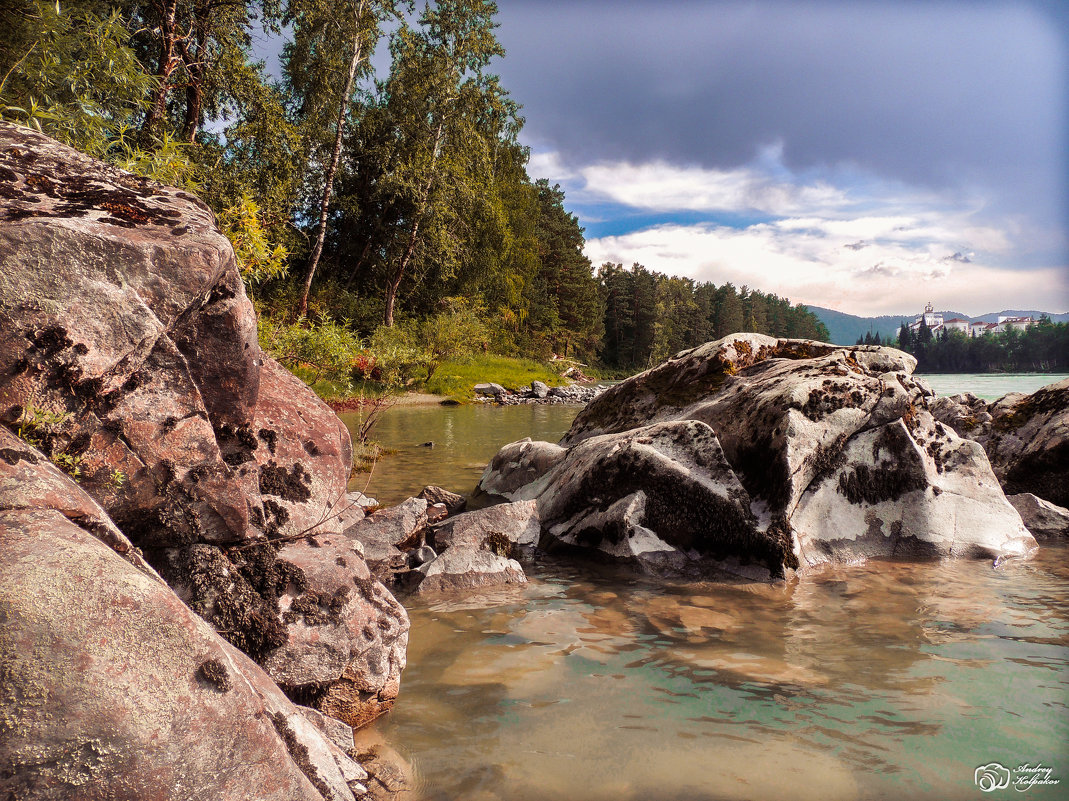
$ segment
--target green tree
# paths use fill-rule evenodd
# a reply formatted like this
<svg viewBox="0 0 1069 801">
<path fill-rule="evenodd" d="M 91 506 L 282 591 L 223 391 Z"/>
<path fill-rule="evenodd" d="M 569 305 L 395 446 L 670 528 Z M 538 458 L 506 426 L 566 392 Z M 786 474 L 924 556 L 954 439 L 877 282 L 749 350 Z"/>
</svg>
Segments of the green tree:
<svg viewBox="0 0 1069 801">
<path fill-rule="evenodd" d="M 301 317 L 307 312 L 309 291 L 319 263 L 327 233 L 330 204 L 341 159 L 347 122 L 359 112 L 356 94 L 358 73 L 365 70 L 380 35 L 383 23 L 397 14 L 398 6 L 393 0 L 347 0 L 341 4 L 322 0 L 291 0 L 285 19 L 294 26 L 294 40 L 284 49 L 283 60 L 294 102 L 300 100 L 301 117 L 316 131 L 331 130 L 333 134 L 315 210 L 318 222 L 316 238 L 306 265 L 303 287 L 297 312 Z M 330 109 L 336 110 L 329 124 L 324 118 Z"/>
</svg>

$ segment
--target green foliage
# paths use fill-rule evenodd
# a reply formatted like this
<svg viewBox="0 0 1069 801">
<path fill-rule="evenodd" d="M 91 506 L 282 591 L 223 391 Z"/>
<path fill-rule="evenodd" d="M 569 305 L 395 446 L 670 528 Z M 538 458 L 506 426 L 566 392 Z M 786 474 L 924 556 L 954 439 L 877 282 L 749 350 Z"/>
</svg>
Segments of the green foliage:
<svg viewBox="0 0 1069 801">
<path fill-rule="evenodd" d="M 391 327 L 383 325 L 376 329 L 368 344 L 368 354 L 375 362 L 377 380 L 391 387 L 410 387 L 429 372 L 432 358 L 419 336 L 418 326 L 406 325 Z"/>
<path fill-rule="evenodd" d="M 1063 371 L 1069 368 L 1069 323 L 1054 323 L 1045 316 L 1023 331 L 1012 328 L 1000 333 L 986 333 L 979 337 L 969 337 L 959 331 L 943 331 L 937 339 L 922 322 L 918 335 L 911 336 L 908 327 L 904 324 L 899 336 L 898 347 L 911 353 L 918 359 L 918 372 Z"/>
<path fill-rule="evenodd" d="M 130 34 L 118 9 L 101 16 L 77 5 L 63 7 L 59 2 L 13 2 L 6 25 L 10 27 L 2 55 L 3 82 L 0 86 L 4 117 L 35 128 L 97 157 L 108 154 L 113 136 L 127 128 L 142 107 L 153 81 L 146 72 L 129 46 Z"/>
<path fill-rule="evenodd" d="M 329 381 L 348 390 L 351 386 L 353 364 L 362 350 L 362 344 L 359 338 L 348 328 L 327 318 L 319 321 L 312 321 L 302 318 L 292 323 L 283 322 L 261 313 L 258 318 L 258 333 L 261 347 L 278 361 L 294 372 L 304 371 L 302 377 L 307 383 L 314 385 L 321 381 Z"/>
<path fill-rule="evenodd" d="M 72 416 L 68 413 L 51 411 L 35 406 L 33 402 L 27 402 L 14 427 L 17 436 L 46 455 L 58 467 L 77 481 L 81 478 L 81 468 L 82 458 L 79 454 L 68 453 L 69 441 L 63 431 L 64 426 Z"/>
<path fill-rule="evenodd" d="M 124 484 L 126 480 L 126 476 L 124 472 L 117 469 L 113 469 L 107 474 L 105 482 L 105 487 L 112 491 L 118 491 Z"/>
<path fill-rule="evenodd" d="M 489 332 L 482 315 L 485 311 L 481 303 L 472 303 L 463 297 L 445 298 L 442 303 L 446 308 L 418 324 L 418 341 L 422 342 L 429 355 L 429 361 L 426 380 L 430 381 L 435 371 L 444 360 L 459 360 L 486 349 Z"/>
<path fill-rule="evenodd" d="M 233 245 L 242 277 L 248 286 L 283 277 L 288 269 L 288 251 L 280 244 L 271 245 L 262 224 L 259 207 L 246 193 L 237 202 L 223 210 L 218 219 L 219 227 Z"/>
</svg>

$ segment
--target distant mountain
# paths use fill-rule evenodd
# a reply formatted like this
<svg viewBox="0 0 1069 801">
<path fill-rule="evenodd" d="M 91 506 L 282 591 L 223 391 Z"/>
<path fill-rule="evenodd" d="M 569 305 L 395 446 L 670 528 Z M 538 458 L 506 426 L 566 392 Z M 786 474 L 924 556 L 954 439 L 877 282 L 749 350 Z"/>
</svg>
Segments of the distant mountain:
<svg viewBox="0 0 1069 801">
<path fill-rule="evenodd" d="M 887 315 L 871 317 L 862 317 L 820 307 L 810 305 L 806 307 L 817 316 L 828 329 L 833 344 L 851 345 L 867 333 L 879 334 L 881 341 L 885 342 L 890 338 L 892 342 L 896 341 L 899 328 L 903 322 L 911 322 L 918 316 L 917 312 L 899 315 Z M 972 321 L 997 322 L 998 316 L 1031 316 L 1037 318 L 1046 312 L 1036 310 L 1005 310 L 974 317 L 956 311 L 942 311 L 936 312 L 946 319 L 960 318 Z M 1046 313 L 1053 322 L 1069 322 L 1069 313 L 1056 314 Z"/>
</svg>

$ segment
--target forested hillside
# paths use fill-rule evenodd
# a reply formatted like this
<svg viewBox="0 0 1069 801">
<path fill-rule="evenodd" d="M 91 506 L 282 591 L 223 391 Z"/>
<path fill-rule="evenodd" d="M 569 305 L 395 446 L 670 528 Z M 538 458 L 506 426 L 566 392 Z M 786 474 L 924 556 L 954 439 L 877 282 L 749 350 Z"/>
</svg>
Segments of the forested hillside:
<svg viewBox="0 0 1069 801">
<path fill-rule="evenodd" d="M 907 326 L 901 326 L 895 345 L 917 357 L 919 372 L 935 373 L 986 372 L 998 371 L 1015 372 L 1051 372 L 1069 370 L 1069 322 L 1053 323 L 1048 315 L 1042 315 L 1039 320 L 1022 331 L 1014 328 L 995 334 L 989 332 L 977 337 L 969 337 L 959 331 L 941 331 L 935 335 L 923 322 L 915 333 Z"/>
<path fill-rule="evenodd" d="M 560 188 L 527 175 L 528 151 L 517 138 L 524 123 L 519 107 L 494 73 L 493 62 L 506 56 L 495 34 L 496 4 L 482 0 L 439 0 L 420 9 L 400 0 L 7 0 L 0 22 L 0 113 L 129 170 L 184 188 L 207 201 L 237 251 L 247 285 L 260 311 L 263 345 L 289 366 L 344 381 L 371 363 L 409 373 L 467 353 L 485 352 L 546 358 L 554 353 L 622 369 L 645 367 L 681 348 L 737 330 L 826 338 L 828 332 L 807 310 L 758 291 L 667 277 L 641 267 L 593 266 L 583 253 L 583 230 Z M 277 79 L 253 55 L 253 38 L 283 41 Z M 389 68 L 376 72 L 371 54 L 386 48 Z"/>
</svg>

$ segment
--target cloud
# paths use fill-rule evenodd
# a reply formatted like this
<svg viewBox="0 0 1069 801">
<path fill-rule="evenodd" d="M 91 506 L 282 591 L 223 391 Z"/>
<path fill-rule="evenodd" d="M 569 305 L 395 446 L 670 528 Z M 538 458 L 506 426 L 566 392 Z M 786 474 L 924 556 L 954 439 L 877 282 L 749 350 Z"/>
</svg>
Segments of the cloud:
<svg viewBox="0 0 1069 801">
<path fill-rule="evenodd" d="M 1027 274 L 999 265 L 996 251 L 965 264 L 953 258 L 958 251 L 953 241 L 931 239 L 919 244 L 891 237 L 870 242 L 862 249 L 850 248 L 856 241 L 827 225 L 814 225 L 812 221 L 785 220 L 780 223 L 763 223 L 739 228 L 710 224 L 656 226 L 622 235 L 597 238 L 587 241 L 586 253 L 597 266 L 604 262 L 641 263 L 654 270 L 720 284 L 730 282 L 774 293 L 797 302 L 834 308 L 861 315 L 914 313 L 928 302 L 976 315 L 1011 305 L 1059 312 L 1069 306 L 1069 277 L 1060 266 L 1039 267 Z M 928 229 L 958 238 L 951 225 L 932 225 Z"/>
<path fill-rule="evenodd" d="M 1067 215 L 1069 49 L 1066 45 L 1064 7 L 1025 0 L 995 3 L 819 0 L 694 3 L 677 0 L 650 2 L 579 0 L 565 4 L 512 0 L 502 5 L 500 36 L 509 54 L 499 65 L 503 80 L 525 111 L 527 143 L 557 152 L 568 169 L 603 162 L 644 166 L 658 162 L 724 171 L 722 193 L 754 188 L 733 171 L 752 160 L 755 145 L 781 142 L 782 161 L 797 172 L 841 164 L 940 192 L 980 186 L 991 192 L 990 205 L 1063 224 Z M 742 197 L 759 208 L 782 200 L 751 193 Z"/>
<path fill-rule="evenodd" d="M 663 160 L 643 164 L 621 163 L 602 163 L 581 168 L 577 173 L 585 183 L 583 196 L 651 211 L 692 211 L 740 213 L 755 212 L 779 216 L 821 209 L 840 208 L 850 203 L 845 193 L 825 182 L 819 181 L 804 186 L 777 180 L 753 167 L 742 167 L 728 170 L 675 166 Z"/>
</svg>

